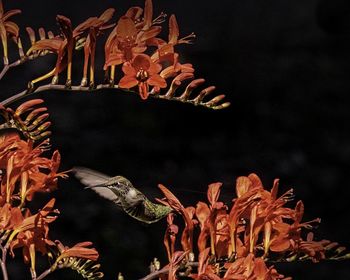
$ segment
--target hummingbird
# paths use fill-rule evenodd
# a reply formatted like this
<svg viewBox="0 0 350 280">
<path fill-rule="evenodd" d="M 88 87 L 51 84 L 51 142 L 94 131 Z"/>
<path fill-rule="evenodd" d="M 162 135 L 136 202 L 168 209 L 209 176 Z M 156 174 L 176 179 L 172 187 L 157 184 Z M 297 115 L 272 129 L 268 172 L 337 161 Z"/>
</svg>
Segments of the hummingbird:
<svg viewBox="0 0 350 280">
<path fill-rule="evenodd" d="M 101 196 L 113 202 L 130 216 L 142 222 L 149 224 L 154 223 L 158 221 L 169 214 L 172 210 L 169 206 L 151 202 L 143 193 L 133 186 L 133 185 L 129 180 L 122 176 L 111 177 L 100 172 L 83 167 L 74 167 L 72 171 L 77 179 L 79 179 L 81 183 L 85 185 L 87 189 L 91 189 Z"/>
</svg>

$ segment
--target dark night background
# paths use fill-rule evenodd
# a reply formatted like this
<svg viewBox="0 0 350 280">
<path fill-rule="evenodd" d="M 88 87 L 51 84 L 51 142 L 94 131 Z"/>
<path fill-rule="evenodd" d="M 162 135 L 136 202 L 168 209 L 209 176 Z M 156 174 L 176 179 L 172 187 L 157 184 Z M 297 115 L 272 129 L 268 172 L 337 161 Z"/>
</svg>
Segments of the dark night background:
<svg viewBox="0 0 350 280">
<path fill-rule="evenodd" d="M 36 96 L 44 98 L 51 114 L 53 148 L 59 148 L 63 157 L 62 170 L 81 165 L 96 169 L 111 175 L 124 175 L 151 197 L 161 196 L 156 184 L 162 183 L 170 188 L 187 206 L 206 199 L 205 193 L 208 183 L 219 181 L 224 183 L 222 198 L 228 202 L 233 194 L 236 177 L 254 172 L 261 177 L 266 187 L 270 188 L 275 177 L 281 178 L 280 194 L 293 186 L 297 199 L 302 199 L 306 206 L 305 220 L 321 217 L 322 223 L 315 233 L 318 237 L 337 241 L 350 247 L 349 197 L 350 134 L 349 130 L 350 112 L 350 83 L 350 4 L 348 0 L 224 0 L 216 1 L 154 0 L 155 15 L 163 11 L 176 14 L 182 36 L 194 31 L 198 37 L 194 45 L 178 47 L 184 62 L 192 62 L 196 69 L 196 76 L 206 78 L 208 85 L 216 84 L 218 93 L 226 93 L 233 105 L 224 111 L 213 111 L 189 105 L 152 99 L 143 102 L 137 95 L 118 94 L 114 91 L 83 93 L 47 92 Z M 148 273 L 148 263 L 156 256 L 165 264 L 165 252 L 162 245 L 165 221 L 149 226 L 144 226 L 118 210 L 110 203 L 85 190 L 74 178 L 61 182 L 59 190 L 54 194 L 57 198 L 57 207 L 63 212 L 51 228 L 51 237 L 70 245 L 86 240 L 93 241 L 101 256 L 101 263 L 107 279 L 115 279 L 120 270 L 127 280 L 137 279 Z M 132 5 L 143 5 L 143 1 L 117 0 L 86 1 L 40 0 L 24 1 L 4 1 L 5 9 L 22 8 L 23 14 L 15 18 L 22 28 L 29 25 L 36 29 L 42 26 L 56 31 L 55 14 L 63 14 L 71 18 L 74 26 L 90 16 L 98 15 L 108 7 L 116 8 L 118 18 Z M 277 266 L 280 272 L 298 279 L 349 279 L 350 270 L 348 262 L 334 262 L 291 264 Z M 11 70 L 1 82 L 1 96 L 21 91 L 29 80 L 48 71 L 54 66 L 55 56 L 50 56 Z M 29 279 L 29 273 L 19 261 L 9 268 L 12 280 Z M 51 275 L 48 279 L 79 279 L 74 272 L 62 271 Z M 81 63 L 76 63 L 76 83 L 81 79 Z M 45 196 L 38 196 L 38 207 L 49 199 Z M 100 49 L 99 66 L 104 62 Z M 75 61 L 83 59 L 76 56 Z"/>
</svg>

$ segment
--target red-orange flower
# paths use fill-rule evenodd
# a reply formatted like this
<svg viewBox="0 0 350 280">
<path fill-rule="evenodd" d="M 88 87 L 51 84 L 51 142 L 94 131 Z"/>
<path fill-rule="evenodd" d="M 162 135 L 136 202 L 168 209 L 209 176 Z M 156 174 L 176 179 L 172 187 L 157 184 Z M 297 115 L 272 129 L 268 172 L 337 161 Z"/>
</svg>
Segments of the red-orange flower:
<svg viewBox="0 0 350 280">
<path fill-rule="evenodd" d="M 13 230 L 7 242 L 10 244 L 11 253 L 14 257 L 13 249 L 23 247 L 23 254 L 25 262 L 31 262 L 31 268 L 35 271 L 35 251 L 38 251 L 44 254 L 47 252 L 47 245 L 53 245 L 53 242 L 49 240 L 48 236 L 49 228 L 49 224 L 56 220 L 58 212 L 58 210 L 53 208 L 54 207 L 55 199 L 51 199 L 38 213 L 34 215 L 30 215 L 28 210 L 23 217 L 20 213 L 16 219 L 18 220 L 13 228 Z"/>
<path fill-rule="evenodd" d="M 188 253 L 193 251 L 193 236 L 194 224 L 193 215 L 195 210 L 191 208 L 185 208 L 172 192 L 164 186 L 160 184 L 158 186 L 165 196 L 166 199 L 165 202 L 167 204 L 176 211 L 180 214 L 181 214 L 185 222 L 185 227 L 182 233 L 181 240 L 181 244 L 184 251 Z"/>
<path fill-rule="evenodd" d="M 15 9 L 4 13 L 3 5 L 2 0 L 0 0 L 0 35 L 2 43 L 3 49 L 4 63 L 6 66 L 9 62 L 8 61 L 8 54 L 7 37 L 9 36 L 13 38 L 17 43 L 17 39 L 19 34 L 19 28 L 17 24 L 13 22 L 8 20 L 11 16 L 21 13 L 21 10 Z"/>
<path fill-rule="evenodd" d="M 164 235 L 164 246 L 166 247 L 167 255 L 170 263 L 175 251 L 175 244 L 176 236 L 178 232 L 178 226 L 173 223 L 174 219 L 174 215 L 175 214 L 171 213 L 167 216 L 167 227 L 166 231 Z"/>
<path fill-rule="evenodd" d="M 149 86 L 154 86 L 164 88 L 167 86 L 165 79 L 158 74 L 162 68 L 160 64 L 157 64 L 151 61 L 150 57 L 144 54 L 139 54 L 133 59 L 131 63 L 127 62 L 123 64 L 122 70 L 125 74 L 123 78 L 119 82 L 119 87 L 129 89 L 138 85 L 140 95 L 142 99 L 147 99 L 149 92 Z"/>
<path fill-rule="evenodd" d="M 60 241 L 56 240 L 56 244 L 60 254 L 56 260 L 56 264 L 61 260 L 66 258 L 73 257 L 81 258 L 90 260 L 95 261 L 98 259 L 99 255 L 95 248 L 87 248 L 93 244 L 90 242 L 84 242 L 78 243 L 71 247 L 64 246 Z"/>
</svg>

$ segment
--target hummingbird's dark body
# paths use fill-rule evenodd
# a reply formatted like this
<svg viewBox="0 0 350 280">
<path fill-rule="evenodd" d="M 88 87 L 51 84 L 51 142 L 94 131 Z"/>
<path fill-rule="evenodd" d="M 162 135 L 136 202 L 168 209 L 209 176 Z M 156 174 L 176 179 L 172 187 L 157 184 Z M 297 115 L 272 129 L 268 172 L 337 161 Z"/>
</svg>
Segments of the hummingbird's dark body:
<svg viewBox="0 0 350 280">
<path fill-rule="evenodd" d="M 171 212 L 171 208 L 164 205 L 154 203 L 149 200 L 146 196 L 133 186 L 129 180 L 121 176 L 110 177 L 101 173 L 82 167 L 75 167 L 73 171 L 76 177 L 85 185 L 93 190 L 101 196 L 112 201 L 132 217 L 138 220 L 149 224 L 156 222 Z"/>
</svg>

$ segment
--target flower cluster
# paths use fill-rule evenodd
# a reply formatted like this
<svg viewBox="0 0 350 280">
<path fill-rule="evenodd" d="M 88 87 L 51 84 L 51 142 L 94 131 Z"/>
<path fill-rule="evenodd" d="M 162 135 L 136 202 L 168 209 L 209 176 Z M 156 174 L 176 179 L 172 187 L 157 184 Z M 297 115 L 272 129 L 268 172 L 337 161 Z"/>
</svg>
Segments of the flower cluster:
<svg viewBox="0 0 350 280">
<path fill-rule="evenodd" d="M 71 248 L 64 247 L 59 241 L 53 242 L 49 236 L 49 225 L 57 219 L 59 212 L 54 206 L 56 199 L 52 199 L 36 213 L 31 213 L 27 207 L 28 203 L 33 200 L 36 193 L 49 193 L 56 189 L 58 178 L 67 178 L 66 172 L 58 172 L 61 159 L 60 154 L 56 149 L 50 158 L 45 157 L 44 153 L 49 150 L 49 140 L 47 139 L 36 145 L 32 139 L 25 140 L 21 139 L 18 133 L 11 130 L 0 136 L 0 244 L 2 252 L 1 265 L 4 277 L 7 273 L 5 268 L 6 256 L 8 252 L 15 257 L 15 249 L 22 248 L 24 262 L 30 264 L 32 279 L 37 279 L 36 270 L 37 251 L 53 259 L 51 267 L 44 273 L 48 274 L 58 268 L 73 267 L 77 270 L 88 261 L 96 261 L 98 257 L 97 251 L 93 248 L 89 248 L 90 242 L 79 243 Z M 30 106 L 39 103 L 34 100 L 21 105 L 16 111 L 6 109 L 6 113 L 13 113 L 14 120 L 21 121 L 19 116 L 26 112 Z M 90 265 L 86 268 L 94 267 L 92 272 L 90 268 L 85 271 L 78 271 L 89 279 L 98 279 L 103 276 L 100 272 L 96 272 L 96 264 Z M 33 111 L 29 113 L 33 115 Z"/>
<path fill-rule="evenodd" d="M 132 7 L 114 23 L 110 23 L 116 9 L 110 8 L 97 17 L 90 17 L 75 27 L 67 16 L 57 15 L 56 20 L 60 30 L 57 35 L 50 31 L 46 32 L 43 27 L 39 29 L 39 40 L 36 40 L 35 31 L 30 28 L 25 29 L 29 35 L 31 46 L 24 52 L 20 37 L 20 28 L 14 23 L 7 20 L 10 16 L 18 14 L 21 10 L 12 10 L 4 14 L 0 0 L 0 32 L 4 53 L 4 69 L 0 73 L 0 80 L 8 69 L 38 57 L 53 53 L 57 57 L 54 69 L 47 73 L 30 81 L 28 85 L 27 93 L 35 92 L 38 83 L 52 77 L 51 85 L 58 85 L 60 72 L 66 71 L 67 78 L 64 89 L 75 90 L 90 90 L 102 88 L 118 88 L 128 92 L 134 92 L 134 87 L 142 99 L 147 99 L 150 95 L 157 98 L 180 101 L 215 109 L 222 109 L 228 107 L 231 103 L 222 101 L 226 95 L 219 95 L 212 97 L 208 97 L 215 89 L 214 85 L 203 89 L 195 95 L 191 93 L 204 83 L 205 79 L 194 79 L 194 69 L 191 63 L 184 62 L 175 48 L 181 44 L 190 44 L 195 37 L 193 33 L 181 38 L 176 16 L 171 14 L 168 23 L 168 39 L 161 39 L 162 25 L 168 16 L 162 12 L 158 17 L 154 17 L 152 0 L 145 0 L 145 7 Z M 98 40 L 107 30 L 111 30 L 104 44 L 104 60 L 105 84 L 96 85 L 95 73 L 96 48 Z M 84 55 L 84 64 L 80 86 L 72 86 L 72 77 L 73 53 L 83 49 Z M 20 59 L 9 64 L 7 40 L 12 37 L 18 45 Z M 116 81 L 118 75 L 122 77 Z M 185 86 L 186 81 L 191 81 Z"/>
<path fill-rule="evenodd" d="M 176 197 L 164 186 L 159 186 L 165 197 L 162 202 L 172 207 L 174 211 L 183 217 L 184 225 L 181 236 L 181 244 L 182 250 L 176 250 L 176 237 L 179 232 L 179 228 L 174 222 L 174 214 L 170 214 L 167 220 L 168 224 L 165 234 L 164 243 L 170 263 L 158 273 L 165 279 L 171 280 L 180 279 L 183 275 L 191 279 L 212 280 L 228 279 L 289 279 L 278 273 L 273 266 L 269 266 L 269 262 L 288 261 L 293 261 L 309 259 L 315 262 L 326 259 L 339 259 L 348 258 L 349 254 L 344 254 L 345 248 L 327 240 L 314 241 L 312 231 L 313 225 L 319 223 L 319 219 L 306 222 L 302 222 L 304 207 L 302 201 L 298 201 L 293 209 L 285 205 L 293 199 L 293 189 L 278 197 L 278 180 L 275 180 L 271 191 L 265 190 L 261 181 L 257 175 L 251 174 L 237 178 L 236 191 L 237 198 L 233 199 L 231 208 L 219 200 L 222 183 L 216 183 L 209 185 L 207 195 L 208 203 L 198 202 L 196 207 L 184 207 Z M 198 251 L 198 262 L 195 262 L 194 244 L 196 240 Z M 305 237 L 304 230 L 309 231 Z M 197 228 L 199 232 L 196 236 Z"/>
</svg>

